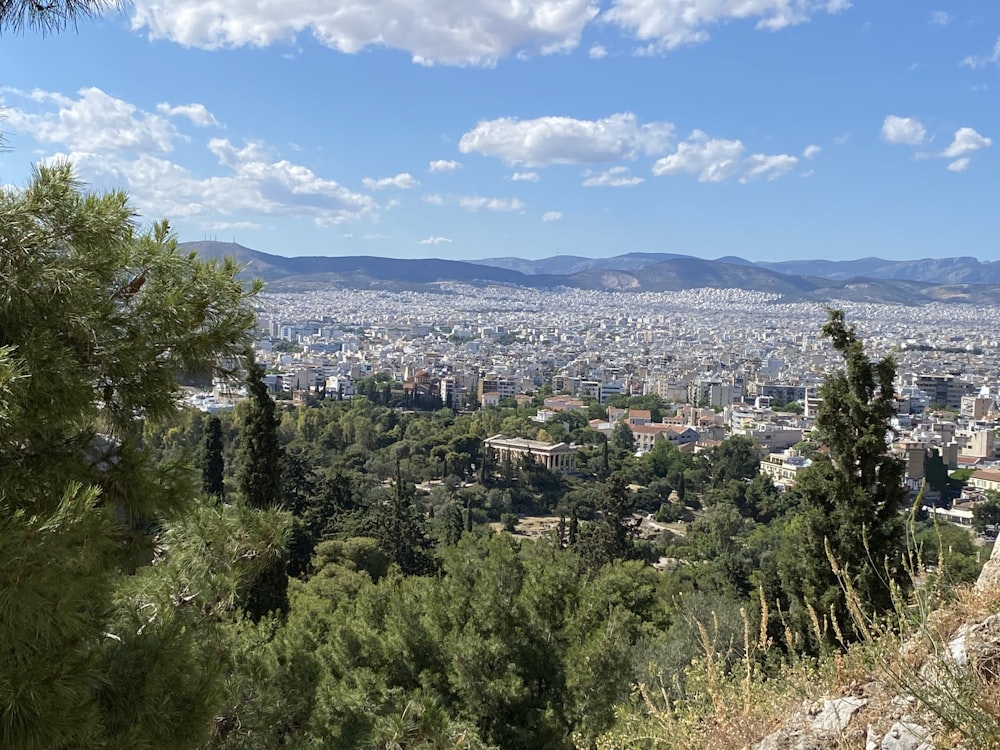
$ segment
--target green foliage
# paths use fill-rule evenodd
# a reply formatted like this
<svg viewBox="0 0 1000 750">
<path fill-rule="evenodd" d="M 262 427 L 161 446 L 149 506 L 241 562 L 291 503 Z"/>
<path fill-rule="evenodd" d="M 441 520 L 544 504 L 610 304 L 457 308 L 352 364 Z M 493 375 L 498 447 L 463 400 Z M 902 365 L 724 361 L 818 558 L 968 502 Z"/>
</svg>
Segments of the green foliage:
<svg viewBox="0 0 1000 750">
<path fill-rule="evenodd" d="M 780 528 L 781 540 L 776 560 L 784 604 L 789 607 L 799 631 L 804 634 L 813 630 L 805 605 L 836 618 L 843 629 L 851 626 L 840 580 L 832 568 L 836 565 L 844 572 L 866 611 L 884 612 L 891 609 L 893 586 L 905 589 L 909 580 L 902 566 L 904 540 L 902 510 L 905 497 L 902 462 L 888 452 L 887 437 L 894 408 L 895 365 L 890 355 L 874 361 L 865 353 L 863 343 L 845 323 L 842 312 L 831 310 L 823 332 L 844 359 L 845 369 L 830 373 L 820 391 L 823 400 L 816 420 L 820 438 L 828 452 L 817 456 L 812 464 L 801 472 L 790 494 L 796 517 Z"/>
<path fill-rule="evenodd" d="M 248 354 L 246 383 L 248 398 L 241 406 L 241 418 L 238 482 L 243 501 L 251 507 L 260 509 L 276 507 L 281 504 L 281 475 L 283 459 L 283 451 L 278 441 L 277 431 L 278 421 L 274 402 L 262 380 L 263 372 Z"/>
<path fill-rule="evenodd" d="M 986 500 L 976 503 L 973 507 L 973 517 L 972 524 L 974 529 L 979 533 L 984 533 L 991 527 L 995 530 L 1000 524 L 1000 495 L 994 491 L 988 491 Z"/>
<path fill-rule="evenodd" d="M 205 434 L 201 459 L 202 479 L 202 490 L 205 494 L 216 497 L 221 500 L 224 496 L 224 466 L 222 425 L 220 419 L 216 416 L 211 416 L 205 424 Z"/>
<path fill-rule="evenodd" d="M 214 546 L 186 545 L 187 533 L 173 536 L 187 521 L 196 497 L 193 471 L 174 462 L 155 464 L 141 444 L 142 421 L 162 429 L 177 414 L 178 374 L 211 372 L 222 358 L 232 358 L 246 346 L 253 321 L 252 298 L 236 278 L 238 267 L 231 261 L 205 263 L 179 252 L 165 222 L 141 233 L 133 222 L 133 211 L 123 193 L 94 194 L 82 190 L 68 166 L 40 168 L 25 189 L 0 189 L 0 452 L 0 730 L 0 746 L 15 748 L 191 748 L 198 744 L 217 705 L 219 679 L 215 625 L 228 600 L 220 592 L 236 590 L 269 555 L 267 540 L 248 528 L 238 556 L 228 558 L 230 530 L 212 538 Z M 212 562 L 190 570 L 181 564 L 195 552 Z M 268 537 L 280 536 L 281 522 L 269 517 Z"/>
<path fill-rule="evenodd" d="M 719 445 L 711 449 L 711 453 L 708 459 L 710 467 L 709 482 L 711 487 L 720 487 L 733 480 L 750 480 L 758 475 L 760 463 L 760 451 L 758 446 L 752 439 L 742 436 L 732 436 L 725 440 Z"/>
</svg>

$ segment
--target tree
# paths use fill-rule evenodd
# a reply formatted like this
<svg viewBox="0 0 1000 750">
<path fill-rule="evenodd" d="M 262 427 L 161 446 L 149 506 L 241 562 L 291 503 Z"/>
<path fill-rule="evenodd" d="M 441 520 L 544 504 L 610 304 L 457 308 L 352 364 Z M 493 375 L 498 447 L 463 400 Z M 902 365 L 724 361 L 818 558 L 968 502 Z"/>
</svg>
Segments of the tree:
<svg viewBox="0 0 1000 750">
<path fill-rule="evenodd" d="M 983 534 L 991 527 L 996 528 L 1000 523 L 1000 493 L 993 491 L 987 491 L 987 499 L 975 504 L 973 508 L 973 518 L 972 523 L 973 527 L 978 533 Z"/>
<path fill-rule="evenodd" d="M 712 450 L 709 459 L 710 482 L 713 487 L 720 487 L 732 480 L 750 480 L 759 473 L 760 457 L 758 446 L 752 439 L 744 436 L 737 435 L 728 438 Z"/>
<path fill-rule="evenodd" d="M 0 746 L 13 748 L 192 747 L 203 737 L 214 710 L 218 640 L 213 633 L 217 593 L 207 594 L 205 570 L 236 570 L 251 560 L 267 560 L 269 553 L 247 535 L 238 556 L 223 564 L 181 566 L 181 547 L 165 546 L 154 560 L 154 533 L 166 534 L 195 511 L 195 475 L 186 467 L 156 466 L 138 446 L 143 422 L 163 424 L 178 414 L 178 374 L 215 371 L 221 358 L 232 358 L 246 346 L 254 318 L 252 297 L 238 280 L 235 261 L 202 262 L 193 254 L 179 253 L 166 222 L 140 232 L 126 196 L 120 192 L 96 194 L 83 190 L 68 165 L 39 168 L 24 189 L 0 189 L 0 521 Z M 217 528 L 222 521 L 205 517 L 203 528 Z"/>
<path fill-rule="evenodd" d="M 201 461 L 202 477 L 202 488 L 205 493 L 221 500 L 224 495 L 224 470 L 222 426 L 219 417 L 212 415 L 206 423 Z"/>
<path fill-rule="evenodd" d="M 902 510 L 905 498 L 902 462 L 890 454 L 887 440 L 894 411 L 894 381 L 896 369 L 891 355 L 871 361 L 853 328 L 846 326 L 842 310 L 831 310 L 822 332 L 844 359 L 844 369 L 830 373 L 820 390 L 822 399 L 817 418 L 817 428 L 826 452 L 818 454 L 811 466 L 802 471 L 791 493 L 799 508 L 796 520 L 786 529 L 782 586 L 789 601 L 802 617 L 807 603 L 824 615 L 833 614 L 846 631 L 851 627 L 842 587 L 848 582 L 866 611 L 883 613 L 892 607 L 892 585 L 906 589 L 907 581 L 902 564 L 904 542 Z M 810 629 L 804 619 L 802 629 Z"/>
<path fill-rule="evenodd" d="M 275 414 L 275 404 L 262 380 L 263 371 L 254 361 L 252 355 L 247 355 L 247 376 L 246 383 L 248 396 L 242 418 L 238 481 L 244 503 L 258 509 L 280 506 L 282 496 L 281 476 L 283 453 L 277 434 L 278 420 Z"/>
<path fill-rule="evenodd" d="M 0 31 L 9 28 L 15 31 L 19 31 L 27 27 L 37 29 L 44 33 L 58 31 L 70 26 L 75 26 L 78 20 L 98 16 L 108 9 L 123 7 L 120 0 L 50 0 L 46 2 L 39 0 L 3 0 L 0 4 Z"/>
</svg>

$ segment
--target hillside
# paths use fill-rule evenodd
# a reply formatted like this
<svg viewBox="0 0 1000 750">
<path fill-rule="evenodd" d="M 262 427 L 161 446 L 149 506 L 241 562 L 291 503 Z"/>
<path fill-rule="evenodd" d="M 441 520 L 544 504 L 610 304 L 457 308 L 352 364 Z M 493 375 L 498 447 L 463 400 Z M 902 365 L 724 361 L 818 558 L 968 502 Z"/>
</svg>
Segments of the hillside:
<svg viewBox="0 0 1000 750">
<path fill-rule="evenodd" d="M 782 296 L 785 301 L 812 301 L 824 303 L 839 301 L 917 305 L 939 302 L 969 304 L 1000 304 L 1000 283 L 971 283 L 967 278 L 1000 278 L 994 264 L 981 264 L 969 258 L 895 263 L 872 258 L 855 261 L 808 261 L 773 264 L 755 263 L 734 256 L 713 260 L 663 253 L 631 253 L 608 258 L 585 258 L 577 256 L 559 256 L 538 260 L 502 258 L 470 262 L 432 258 L 402 259 L 368 256 L 311 256 L 287 257 L 263 253 L 237 244 L 205 241 L 182 243 L 181 248 L 208 257 L 232 256 L 245 267 L 244 276 L 262 278 L 272 291 L 292 292 L 336 288 L 437 291 L 443 283 L 549 289 L 564 287 L 601 291 L 657 293 L 701 288 L 738 289 Z"/>
</svg>

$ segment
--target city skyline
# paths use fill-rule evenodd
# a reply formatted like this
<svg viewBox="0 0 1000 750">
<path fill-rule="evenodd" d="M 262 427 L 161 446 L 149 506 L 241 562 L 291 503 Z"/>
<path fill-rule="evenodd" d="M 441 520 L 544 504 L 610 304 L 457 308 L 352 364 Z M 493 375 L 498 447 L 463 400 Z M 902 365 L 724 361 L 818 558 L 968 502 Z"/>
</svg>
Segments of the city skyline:
<svg viewBox="0 0 1000 750">
<path fill-rule="evenodd" d="M 1000 55 L 1000 8 L 924 2 L 881 4 L 802 0 L 527 0 L 521 4 L 470 2 L 458 9 L 437 0 L 408 4 L 370 0 L 349 6 L 301 0 L 254 8 L 234 0 L 179 0 L 166 6 L 138 0 L 123 14 L 111 13 L 61 34 L 7 33 L 0 44 L 0 128 L 9 150 L 0 154 L 0 184 L 25 185 L 33 163 L 71 157 L 84 181 L 99 189 L 126 188 L 145 221 L 168 218 L 182 240 L 221 239 L 279 255 L 366 255 L 462 259 L 666 252 L 709 258 L 736 255 L 752 260 L 948 257 L 998 258 L 990 176 L 999 165 L 993 144 Z"/>
</svg>

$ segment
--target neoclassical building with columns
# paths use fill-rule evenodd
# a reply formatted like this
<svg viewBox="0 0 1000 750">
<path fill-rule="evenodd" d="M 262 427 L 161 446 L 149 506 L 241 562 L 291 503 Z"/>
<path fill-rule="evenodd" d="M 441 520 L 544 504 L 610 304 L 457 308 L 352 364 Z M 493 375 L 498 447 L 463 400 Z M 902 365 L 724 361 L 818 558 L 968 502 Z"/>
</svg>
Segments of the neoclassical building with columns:
<svg viewBox="0 0 1000 750">
<path fill-rule="evenodd" d="M 485 445 L 494 452 L 498 463 L 507 460 L 516 461 L 527 455 L 550 471 L 563 473 L 576 470 L 576 447 L 563 442 L 554 443 L 510 437 L 502 435 L 496 435 L 485 440 Z"/>
</svg>

